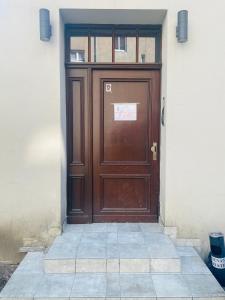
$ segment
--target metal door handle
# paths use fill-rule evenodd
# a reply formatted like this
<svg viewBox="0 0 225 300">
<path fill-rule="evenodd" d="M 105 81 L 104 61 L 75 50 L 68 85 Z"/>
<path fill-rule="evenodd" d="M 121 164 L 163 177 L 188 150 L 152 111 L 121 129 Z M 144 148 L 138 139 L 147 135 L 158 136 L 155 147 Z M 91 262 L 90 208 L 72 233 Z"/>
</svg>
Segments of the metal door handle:
<svg viewBox="0 0 225 300">
<path fill-rule="evenodd" d="M 153 142 L 153 144 L 151 148 L 151 150 L 153 154 L 153 160 L 156 161 L 157 159 L 157 143 L 155 142 Z"/>
</svg>

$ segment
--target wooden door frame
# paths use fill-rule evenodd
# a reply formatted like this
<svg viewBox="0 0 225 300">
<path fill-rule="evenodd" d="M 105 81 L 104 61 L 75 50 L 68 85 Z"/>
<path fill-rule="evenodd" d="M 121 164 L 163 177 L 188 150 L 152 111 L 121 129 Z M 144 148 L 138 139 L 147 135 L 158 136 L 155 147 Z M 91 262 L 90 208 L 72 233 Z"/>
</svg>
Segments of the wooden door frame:
<svg viewBox="0 0 225 300">
<path fill-rule="evenodd" d="M 70 146 L 71 141 L 69 135 L 69 126 L 68 109 L 70 101 L 69 97 L 70 97 L 68 86 L 68 82 L 72 76 L 73 70 L 83 69 L 87 69 L 88 79 L 87 85 L 88 91 L 88 98 L 90 103 L 90 107 L 89 112 L 90 123 L 94 121 L 92 119 L 93 109 L 92 105 L 93 101 L 93 70 L 141 70 L 150 71 L 159 70 L 159 80 L 158 84 L 159 92 L 159 102 L 157 115 L 158 123 L 158 127 L 156 133 L 158 144 L 158 157 L 157 161 L 153 164 L 153 185 L 155 190 L 153 194 L 157 197 L 156 201 L 157 205 L 157 219 L 159 218 L 160 212 L 160 203 L 159 199 L 160 191 L 160 130 L 161 126 L 160 125 L 161 105 L 160 101 L 161 97 L 160 95 L 161 89 L 161 69 L 162 65 L 159 63 L 149 64 L 131 63 L 133 64 L 123 63 L 81 63 L 72 64 L 70 63 L 65 63 L 66 71 L 66 133 L 67 143 L 66 141 L 67 149 L 67 214 L 67 224 L 78 223 L 82 223 L 84 222 L 83 218 L 79 218 L 79 216 L 71 214 L 68 209 L 70 206 L 70 201 L 68 193 L 69 190 L 68 181 L 69 174 L 68 173 L 69 158 L 71 157 L 69 152 Z M 93 159 L 92 155 L 93 151 L 93 135 L 92 128 L 89 128 L 90 149 L 89 154 L 89 164 L 90 162 L 89 170 L 92 180 L 91 185 L 89 186 L 92 197 L 89 204 L 89 211 L 91 212 L 91 216 L 85 221 L 92 224 L 93 220 Z"/>
</svg>

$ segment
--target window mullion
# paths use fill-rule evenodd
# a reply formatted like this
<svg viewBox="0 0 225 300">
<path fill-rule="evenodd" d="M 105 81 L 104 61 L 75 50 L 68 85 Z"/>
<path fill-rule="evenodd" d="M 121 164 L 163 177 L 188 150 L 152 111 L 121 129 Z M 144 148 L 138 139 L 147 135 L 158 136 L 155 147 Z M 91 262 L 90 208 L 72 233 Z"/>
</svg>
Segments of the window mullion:
<svg viewBox="0 0 225 300">
<path fill-rule="evenodd" d="M 91 37 L 89 32 L 88 37 L 88 62 L 91 62 Z"/>
<path fill-rule="evenodd" d="M 112 35 L 112 63 L 116 62 L 115 61 L 115 33 L 113 30 Z"/>
<path fill-rule="evenodd" d="M 139 37 L 137 33 L 136 40 L 136 63 L 138 63 L 139 59 Z"/>
</svg>

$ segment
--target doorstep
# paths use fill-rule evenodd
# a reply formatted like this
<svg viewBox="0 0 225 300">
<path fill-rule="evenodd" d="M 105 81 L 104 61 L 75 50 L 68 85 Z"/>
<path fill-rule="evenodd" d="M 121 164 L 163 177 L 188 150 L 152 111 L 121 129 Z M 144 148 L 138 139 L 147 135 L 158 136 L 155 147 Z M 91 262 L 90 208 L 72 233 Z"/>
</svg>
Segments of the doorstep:
<svg viewBox="0 0 225 300">
<path fill-rule="evenodd" d="M 180 257 L 172 241 L 162 232 L 163 227 L 158 224 L 140 223 L 141 224 L 126 223 L 116 224 L 118 223 L 105 224 L 97 224 L 77 225 L 69 225 L 65 228 L 65 232 L 60 236 L 56 238 L 49 250 L 44 259 L 45 273 L 61 273 L 104 272 L 138 272 L 142 273 L 157 272 L 180 272 L 181 268 Z"/>
</svg>

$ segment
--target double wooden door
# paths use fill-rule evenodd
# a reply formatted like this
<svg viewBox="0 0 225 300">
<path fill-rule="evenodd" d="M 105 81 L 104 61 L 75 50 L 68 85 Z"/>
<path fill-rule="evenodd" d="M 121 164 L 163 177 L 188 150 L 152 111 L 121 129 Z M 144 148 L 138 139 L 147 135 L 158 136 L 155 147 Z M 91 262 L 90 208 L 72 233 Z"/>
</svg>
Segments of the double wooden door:
<svg viewBox="0 0 225 300">
<path fill-rule="evenodd" d="M 68 172 L 67 185 L 68 203 L 67 210 L 69 223 L 106 222 L 156 222 L 158 215 L 159 179 L 159 126 L 160 104 L 159 98 L 160 76 L 159 70 L 113 70 L 69 69 L 67 73 L 67 106 Z"/>
</svg>

